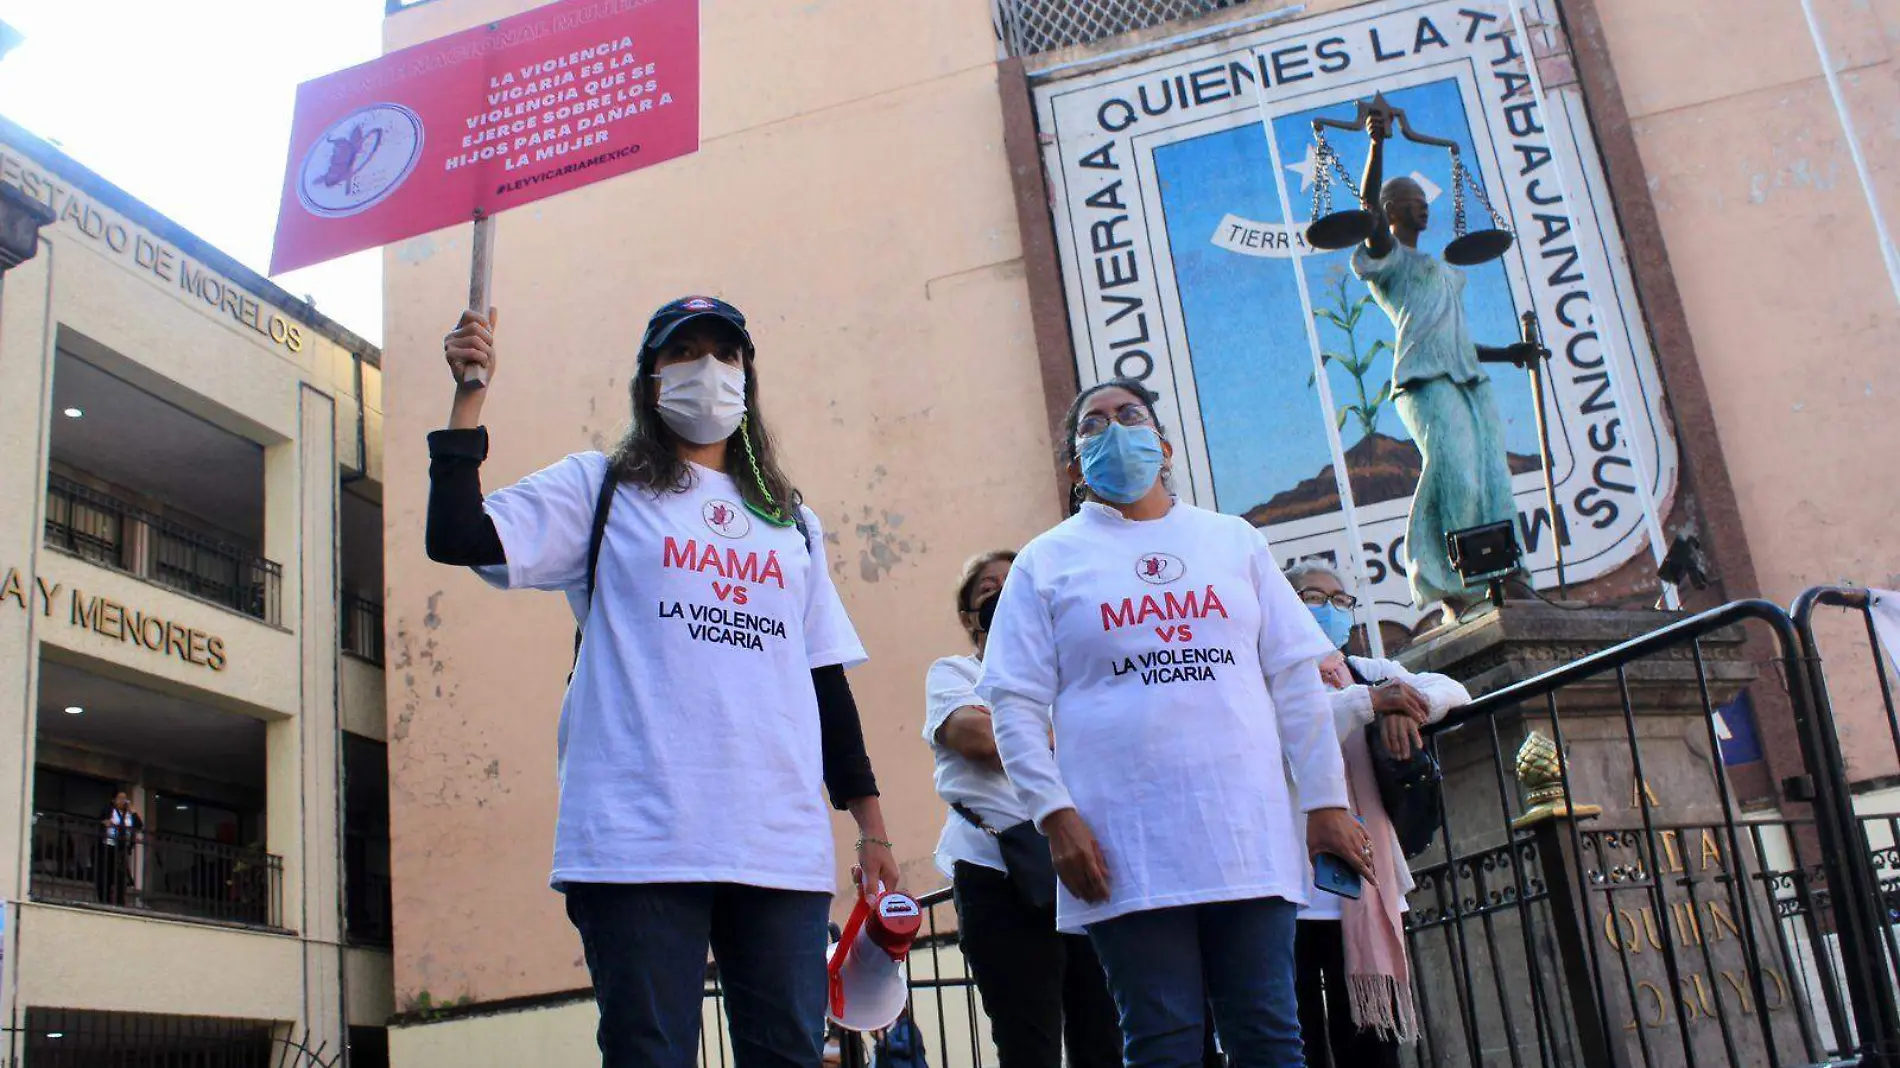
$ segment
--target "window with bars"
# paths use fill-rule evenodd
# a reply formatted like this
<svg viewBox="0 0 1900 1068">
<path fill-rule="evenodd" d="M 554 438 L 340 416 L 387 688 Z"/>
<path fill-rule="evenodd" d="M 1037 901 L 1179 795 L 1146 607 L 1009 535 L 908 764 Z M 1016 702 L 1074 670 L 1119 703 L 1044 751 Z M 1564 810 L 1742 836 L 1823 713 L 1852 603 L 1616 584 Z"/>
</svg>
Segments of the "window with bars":
<svg viewBox="0 0 1900 1068">
<path fill-rule="evenodd" d="M 993 0 L 993 15 L 998 36 L 1010 56 L 1029 56 L 1075 45 L 1085 44 L 1124 33 L 1147 29 L 1174 20 L 1200 16 L 1245 4 L 1248 0 Z"/>
</svg>

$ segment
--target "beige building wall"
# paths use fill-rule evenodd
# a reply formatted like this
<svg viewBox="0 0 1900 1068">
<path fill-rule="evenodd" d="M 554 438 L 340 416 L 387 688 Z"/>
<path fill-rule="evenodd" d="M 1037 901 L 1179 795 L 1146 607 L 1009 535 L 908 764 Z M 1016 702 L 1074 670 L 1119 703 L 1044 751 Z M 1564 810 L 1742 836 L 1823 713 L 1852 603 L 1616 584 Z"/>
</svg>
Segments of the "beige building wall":
<svg viewBox="0 0 1900 1068">
<path fill-rule="evenodd" d="M 1900 504 L 1900 483 L 1882 472 L 1900 450 L 1900 366 L 1892 357 L 1900 337 L 1900 282 L 1883 256 L 1873 217 L 1876 204 L 1890 229 L 1900 222 L 1900 3 L 1810 0 L 1843 99 L 1837 108 L 1802 3 L 1767 0 L 1658 4 L 1641 0 L 1595 0 L 1694 345 L 1715 417 L 1760 595 L 1785 605 L 1810 586 L 1842 582 L 1900 588 L 1900 532 L 1890 519 Z M 1857 778 L 1900 772 L 1876 686 L 1866 635 L 1858 619 L 1823 612 L 1818 631 L 1849 762 Z M 1853 159 L 1857 147 L 1872 187 L 1864 186 Z"/>
<path fill-rule="evenodd" d="M 950 605 L 959 564 L 975 550 L 1018 545 L 1056 520 L 1054 483 L 999 106 L 994 41 L 985 5 L 710 0 L 702 5 L 702 148 L 695 154 L 498 216 L 494 300 L 501 308 L 501 359 L 484 415 L 492 437 L 484 484 L 497 487 L 573 452 L 607 445 L 627 419 L 627 386 L 644 317 L 667 298 L 703 290 L 733 300 L 754 324 L 763 402 L 795 478 L 825 527 L 834 577 L 872 661 L 851 674 L 893 837 L 915 888 L 942 881 L 928 860 L 943 819 L 919 736 L 923 672 L 933 658 L 965 648 Z M 429 564 L 423 552 L 427 432 L 443 425 L 452 387 L 439 348 L 465 301 L 469 248 L 467 231 L 452 229 L 392 246 L 385 259 L 390 483 L 386 497 L 392 792 L 399 1006 L 427 990 L 434 1002 L 497 999 L 585 986 L 579 943 L 547 883 L 554 812 L 554 730 L 571 648 L 572 620 L 560 597 L 491 592 L 470 574 Z M 384 25 L 392 49 L 528 8 L 532 3 L 437 0 L 391 16 Z"/>
<path fill-rule="evenodd" d="M 298 937 L 202 927 L 161 918 L 110 914 L 50 905 L 26 905 L 20 914 L 17 944 L 21 960 L 18 1000 L 22 1006 L 92 1008 L 131 1012 L 295 1021 L 305 1019 Z"/>
<path fill-rule="evenodd" d="M 381 741 L 386 739 L 386 720 L 385 671 L 360 659 L 345 657 L 339 661 L 339 697 L 343 727 L 348 732 Z"/>
<path fill-rule="evenodd" d="M 0 894 L 12 911 L 1 1014 L 38 1006 L 278 1020 L 338 1049 L 345 1025 L 338 800 L 340 710 L 337 629 L 338 479 L 353 472 L 380 484 L 381 449 L 358 449 L 381 434 L 379 353 L 21 130 L 0 121 L 0 182 L 18 187 L 59 212 L 34 258 L 6 273 L 0 312 L 0 393 L 9 403 L 0 433 L 0 573 L 18 581 L 25 597 L 0 597 L 0 749 L 12 755 L 0 764 Z M 33 902 L 28 849 L 42 659 L 266 723 L 266 850 L 282 858 L 282 926 L 292 933 L 223 929 L 154 912 L 128 915 Z M 282 565 L 281 622 L 266 622 L 43 545 L 54 371 L 64 352 L 259 447 L 264 461 L 262 556 Z M 222 663 L 214 668 L 195 646 L 155 650 L 93 624 L 103 605 L 147 613 L 222 643 Z M 390 1013 L 386 954 L 369 953 L 358 966 L 350 1020 L 378 1026 Z M 380 694 L 353 673 L 351 711 L 358 720 L 380 707 Z M 141 426 L 114 427 L 129 451 L 139 449 Z"/>
</svg>

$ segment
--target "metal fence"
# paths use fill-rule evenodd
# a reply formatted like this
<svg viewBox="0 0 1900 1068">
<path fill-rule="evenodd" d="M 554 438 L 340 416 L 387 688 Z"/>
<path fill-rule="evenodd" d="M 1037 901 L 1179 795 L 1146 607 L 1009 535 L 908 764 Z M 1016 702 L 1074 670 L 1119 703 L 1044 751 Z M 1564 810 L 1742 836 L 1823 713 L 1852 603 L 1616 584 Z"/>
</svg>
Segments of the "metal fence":
<svg viewBox="0 0 1900 1068">
<path fill-rule="evenodd" d="M 1819 610 L 1833 608 L 1857 617 L 1865 642 L 1864 649 L 1835 649 L 1835 664 L 1854 663 L 1856 669 L 1872 676 L 1888 748 L 1874 742 L 1856 755 L 1875 764 L 1884 756 L 1888 767 L 1900 765 L 1900 725 L 1890 673 L 1894 667 L 1885 655 L 1872 615 L 1880 594 L 1860 587 L 1828 586 L 1809 589 L 1794 604 L 1792 614 L 1802 656 L 1810 706 L 1817 718 L 1831 727 L 1821 740 L 1827 746 L 1822 758 L 1836 772 L 1816 782 L 1817 804 L 1831 795 L 1840 825 L 1835 838 L 1846 841 L 1855 855 L 1869 858 L 1845 873 L 1849 878 L 1837 894 L 1820 894 L 1847 916 L 1848 927 L 1827 939 L 1827 952 L 1819 962 L 1855 990 L 1867 987 L 1888 992 L 1889 996 L 1850 1000 L 1847 1005 L 1830 1005 L 1833 1020 L 1843 1019 L 1862 1044 L 1878 1048 L 1889 1064 L 1900 1064 L 1900 1012 L 1891 993 L 1900 987 L 1900 791 L 1888 790 L 1884 800 L 1857 796 L 1835 723 L 1834 704 L 1816 625 Z"/>
<path fill-rule="evenodd" d="M 310 1038 L 287 1032 L 272 1022 L 230 1018 L 140 1014 L 56 1008 L 30 1007 L 4 1030 L 14 1051 L 9 1065 L 27 1068 L 337 1068 L 342 1062 L 342 1053 Z"/>
<path fill-rule="evenodd" d="M 139 831 L 132 847 L 106 845 L 100 820 L 57 813 L 35 813 L 32 826 L 29 894 L 34 900 L 108 907 L 144 909 L 179 916 L 276 928 L 282 927 L 282 859 L 275 855 L 188 836 L 148 830 Z"/>
<path fill-rule="evenodd" d="M 999 38 L 1011 56 L 1029 56 L 1075 45 L 1086 44 L 1123 33 L 1147 29 L 1172 20 L 1195 17 L 1243 5 L 1247 0 L 993 0 L 993 17 Z"/>
<path fill-rule="evenodd" d="M 189 595 L 203 599 L 276 625 L 281 623 L 282 565 L 124 501 L 54 474 L 48 479 L 45 542 L 101 565 L 126 572 Z M 168 640 L 160 620 L 160 631 L 155 649 Z M 129 637 L 146 643 L 147 635 L 128 633 Z"/>
<path fill-rule="evenodd" d="M 339 606 L 340 648 L 343 653 L 379 666 L 384 664 L 384 618 L 382 605 L 346 590 L 339 593 Z"/>
<path fill-rule="evenodd" d="M 1487 695 L 1431 730 L 1431 742 L 1448 770 L 1446 816 L 1436 861 L 1418 866 L 1408 930 L 1425 1034 L 1407 1059 L 1419 1065 L 1800 1065 L 1865 1056 L 1871 1065 L 1894 1052 L 1892 975 L 1861 962 L 1891 927 L 1865 905 L 1879 899 L 1869 877 L 1880 857 L 1842 816 L 1846 790 L 1830 713 L 1813 700 L 1819 660 L 1802 653 L 1789 615 L 1758 600 L 1706 612 Z M 1716 665 L 1712 646 L 1741 649 L 1739 627 L 1752 628 L 1773 651 L 1758 684 L 1788 683 L 1806 772 L 1780 813 L 1744 814 L 1722 767 L 1716 721 L 1719 691 L 1739 688 L 1733 660 Z M 1542 790 L 1542 804 L 1521 800 L 1515 779 Z"/>
</svg>

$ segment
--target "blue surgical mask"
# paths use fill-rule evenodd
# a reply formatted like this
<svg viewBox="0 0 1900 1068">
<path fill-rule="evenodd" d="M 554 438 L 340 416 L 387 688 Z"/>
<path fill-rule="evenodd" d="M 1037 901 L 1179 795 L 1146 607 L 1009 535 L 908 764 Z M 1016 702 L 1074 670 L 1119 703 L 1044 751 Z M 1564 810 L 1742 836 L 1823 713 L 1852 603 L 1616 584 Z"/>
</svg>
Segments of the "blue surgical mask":
<svg viewBox="0 0 1900 1068">
<path fill-rule="evenodd" d="M 1164 457 L 1158 432 L 1151 426 L 1126 427 L 1119 423 L 1111 423 L 1102 432 L 1081 440 L 1079 454 L 1084 482 L 1102 499 L 1121 504 L 1132 504 L 1146 495 L 1158 479 Z"/>
<path fill-rule="evenodd" d="M 1340 609 L 1329 602 L 1318 605 L 1309 605 L 1309 609 L 1328 639 L 1336 649 L 1344 647 L 1350 638 L 1353 626 L 1353 618 L 1350 612 Z"/>
</svg>

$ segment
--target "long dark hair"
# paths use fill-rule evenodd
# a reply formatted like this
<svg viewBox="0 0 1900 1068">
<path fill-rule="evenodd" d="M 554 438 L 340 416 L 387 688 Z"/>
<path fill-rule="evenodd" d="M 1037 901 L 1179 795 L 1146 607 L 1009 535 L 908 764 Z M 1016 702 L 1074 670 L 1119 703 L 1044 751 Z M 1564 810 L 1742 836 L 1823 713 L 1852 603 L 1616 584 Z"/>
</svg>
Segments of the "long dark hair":
<svg viewBox="0 0 1900 1068">
<path fill-rule="evenodd" d="M 1063 472 L 1079 460 L 1076 438 L 1080 416 L 1093 396 L 1110 389 L 1121 389 L 1131 394 L 1147 409 L 1152 425 L 1163 440 L 1167 440 L 1167 434 L 1159 419 L 1156 407 L 1159 396 L 1135 379 L 1117 378 L 1097 383 L 1080 391 L 1069 407 L 1063 421 L 1060 439 L 1056 444 L 1058 461 Z M 1070 513 L 1076 512 L 1086 498 L 1086 484 L 1078 480 L 1070 486 Z"/>
<path fill-rule="evenodd" d="M 635 374 L 629 385 L 632 419 L 629 429 L 608 455 L 609 471 L 617 481 L 631 483 L 655 494 L 686 491 L 693 484 L 691 466 L 680 456 L 675 435 L 658 415 L 655 373 L 658 351 L 648 348 L 640 353 Z M 778 463 L 776 449 L 757 403 L 757 373 L 753 348 L 744 347 L 746 414 L 740 428 L 725 441 L 725 464 L 747 507 L 786 526 L 792 523 L 802 498 Z"/>
</svg>

